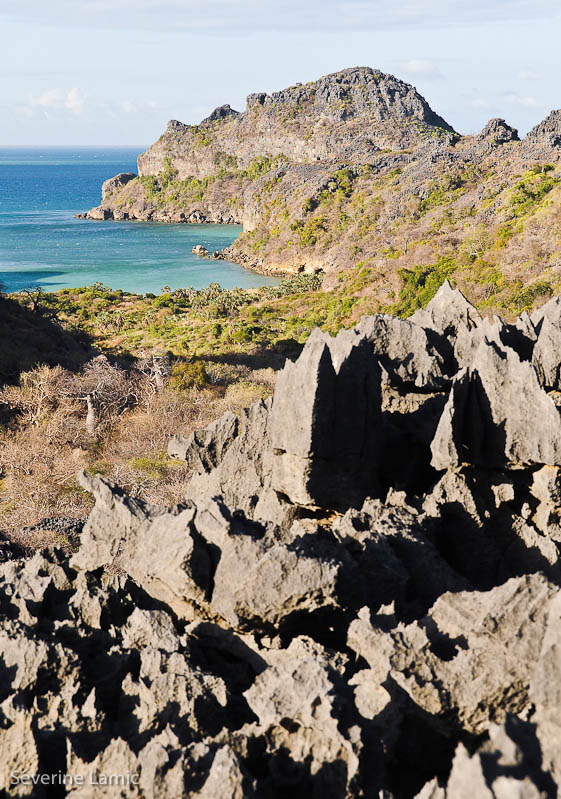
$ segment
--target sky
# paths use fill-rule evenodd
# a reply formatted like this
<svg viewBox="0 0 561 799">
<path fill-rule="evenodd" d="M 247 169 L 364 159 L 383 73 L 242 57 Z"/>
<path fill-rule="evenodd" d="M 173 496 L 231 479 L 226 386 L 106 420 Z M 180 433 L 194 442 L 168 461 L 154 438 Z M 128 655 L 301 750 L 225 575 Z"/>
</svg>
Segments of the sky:
<svg viewBox="0 0 561 799">
<path fill-rule="evenodd" d="M 194 125 L 224 102 L 243 111 L 247 94 L 259 91 L 271 92 L 351 66 L 371 66 L 413 84 L 437 112 L 462 134 L 478 132 L 490 117 L 502 117 L 524 134 L 561 103 L 560 65 L 561 3 L 553 0 L 445 0 L 325 0 L 108 0 L 0 0 L 0 145 L 148 145 L 159 137 L 170 118 Z"/>
</svg>

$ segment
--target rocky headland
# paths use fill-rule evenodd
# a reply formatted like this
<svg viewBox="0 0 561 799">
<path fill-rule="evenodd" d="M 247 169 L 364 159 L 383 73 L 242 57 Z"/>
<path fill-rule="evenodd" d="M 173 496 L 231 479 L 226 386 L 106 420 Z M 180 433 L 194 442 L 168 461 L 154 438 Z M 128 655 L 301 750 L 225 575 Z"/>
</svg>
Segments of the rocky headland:
<svg viewBox="0 0 561 799">
<path fill-rule="evenodd" d="M 524 286 L 545 281 L 556 285 L 559 281 L 557 214 L 561 200 L 560 169 L 561 113 L 553 112 L 521 141 L 516 130 L 500 119 L 492 119 L 477 136 L 460 136 L 411 85 L 377 70 L 364 67 L 347 69 L 273 94 L 251 94 L 242 113 L 223 105 L 197 126 L 171 121 L 159 140 L 138 157 L 138 174 L 121 174 L 103 184 L 102 204 L 85 215 L 91 219 L 136 219 L 169 222 L 242 223 L 243 233 L 226 254 L 228 258 L 259 271 L 275 273 L 313 272 L 320 269 L 328 273 L 327 285 L 334 285 L 336 272 L 361 264 L 374 270 L 373 289 L 384 304 L 398 288 L 402 270 L 419 266 L 431 268 L 442 258 L 451 259 L 458 284 L 478 300 L 487 294 L 504 294 L 514 280 Z"/>
<path fill-rule="evenodd" d="M 168 453 L 193 471 L 185 502 L 169 509 L 139 501 L 100 475 L 80 478 L 96 503 L 71 557 L 53 548 L 27 558 L 6 549 L 0 569 L 2 686 L 0 735 L 2 795 L 9 797 L 249 797 L 329 797 L 333 799 L 449 799 L 505 797 L 555 797 L 561 780 L 561 520 L 561 300 L 557 298 L 512 323 L 482 317 L 461 293 L 445 282 L 430 303 L 408 320 L 375 314 L 333 337 L 316 330 L 295 362 L 286 362 L 271 400 L 257 402 L 240 416 L 230 413 L 186 438 L 177 430 Z M 53 787 L 12 782 L 14 774 L 72 774 L 75 781 Z M 134 783 L 108 789 L 91 785 L 90 775 L 131 775 Z"/>
</svg>

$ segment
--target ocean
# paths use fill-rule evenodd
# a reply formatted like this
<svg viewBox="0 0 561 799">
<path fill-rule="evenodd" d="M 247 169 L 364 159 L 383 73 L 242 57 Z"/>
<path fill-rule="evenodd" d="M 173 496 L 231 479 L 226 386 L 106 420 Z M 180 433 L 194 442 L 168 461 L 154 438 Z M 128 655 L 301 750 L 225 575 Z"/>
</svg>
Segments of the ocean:
<svg viewBox="0 0 561 799">
<path fill-rule="evenodd" d="M 239 226 L 169 224 L 80 220 L 73 217 L 75 213 L 86 211 L 101 202 L 101 183 L 119 172 L 136 171 L 136 159 L 143 147 L 110 148 L 74 147 L 56 148 L 0 147 L 0 281 L 4 291 L 13 292 L 40 285 L 47 291 L 90 285 L 98 281 L 112 288 L 138 293 L 160 293 L 163 286 L 204 288 L 214 281 L 226 288 L 240 287 L 245 288 L 278 283 L 278 279 L 262 276 L 230 262 L 202 260 L 191 253 L 193 245 L 201 243 L 211 252 L 232 244 L 242 230 Z"/>
</svg>

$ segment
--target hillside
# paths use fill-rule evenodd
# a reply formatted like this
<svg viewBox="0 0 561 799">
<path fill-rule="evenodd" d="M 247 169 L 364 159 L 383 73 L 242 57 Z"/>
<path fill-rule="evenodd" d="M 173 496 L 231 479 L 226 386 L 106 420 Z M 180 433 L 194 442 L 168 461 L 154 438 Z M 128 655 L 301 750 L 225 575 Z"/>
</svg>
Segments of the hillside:
<svg viewBox="0 0 561 799">
<path fill-rule="evenodd" d="M 519 292 L 545 297 L 559 288 L 559 231 L 561 114 L 555 111 L 520 142 L 517 132 L 502 120 L 491 120 L 478 136 L 459 136 L 411 86 L 389 75 L 367 68 L 353 68 L 269 95 L 250 94 L 243 114 L 223 105 L 196 127 L 172 121 L 160 139 L 138 158 L 139 174 L 126 173 L 104 183 L 102 204 L 87 215 L 93 219 L 151 219 L 157 221 L 243 223 L 243 233 L 226 254 L 231 259 L 262 272 L 286 273 L 324 271 L 330 275 L 359 265 L 372 270 L 372 292 L 382 304 L 392 304 L 403 287 L 404 270 L 439 270 L 439 278 L 450 276 L 478 302 L 485 301 L 491 310 L 516 311 Z M 328 277 L 326 287 L 334 286 L 334 277 Z"/>
</svg>

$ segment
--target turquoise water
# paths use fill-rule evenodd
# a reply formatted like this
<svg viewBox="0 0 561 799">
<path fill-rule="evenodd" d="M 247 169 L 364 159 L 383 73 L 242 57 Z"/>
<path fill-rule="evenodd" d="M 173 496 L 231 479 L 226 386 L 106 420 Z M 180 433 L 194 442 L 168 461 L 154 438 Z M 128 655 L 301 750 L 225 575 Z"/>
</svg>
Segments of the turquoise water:
<svg viewBox="0 0 561 799">
<path fill-rule="evenodd" d="M 100 203 L 102 182 L 119 172 L 136 171 L 136 157 L 145 148 L 0 148 L 0 281 L 9 293 L 33 286 L 41 286 L 48 291 L 88 285 L 100 281 L 111 288 L 140 293 L 160 293 L 162 286 L 202 288 L 215 281 L 227 288 L 239 286 L 245 288 L 278 283 L 276 279 L 258 275 L 235 264 L 203 260 L 190 253 L 193 245 L 201 243 L 210 251 L 221 249 L 234 241 L 242 230 L 239 226 L 166 224 L 131 222 L 100 222 L 75 219 L 74 215 Z"/>
</svg>

